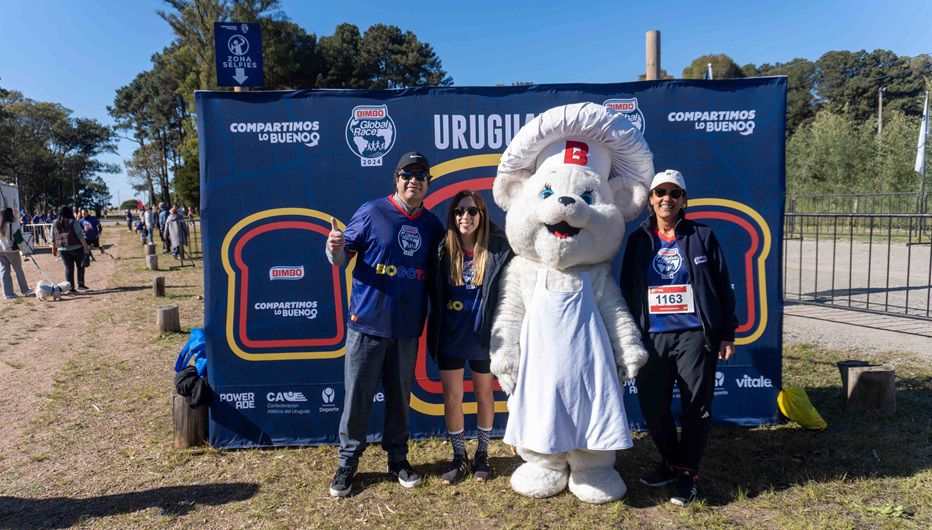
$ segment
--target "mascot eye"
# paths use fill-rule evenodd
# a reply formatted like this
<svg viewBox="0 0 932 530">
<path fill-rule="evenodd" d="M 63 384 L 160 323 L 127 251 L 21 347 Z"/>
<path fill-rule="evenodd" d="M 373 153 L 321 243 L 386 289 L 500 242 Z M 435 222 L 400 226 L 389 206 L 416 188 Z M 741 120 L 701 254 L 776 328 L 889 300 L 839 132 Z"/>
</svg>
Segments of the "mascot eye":
<svg viewBox="0 0 932 530">
<path fill-rule="evenodd" d="M 592 204 L 594 199 L 592 193 L 589 191 L 585 191 L 581 196 L 581 197 L 586 203 L 590 205 Z"/>
<path fill-rule="evenodd" d="M 546 199 L 552 196 L 554 193 L 551 188 L 547 185 L 544 190 L 543 189 L 538 196 L 542 199 Z"/>
</svg>

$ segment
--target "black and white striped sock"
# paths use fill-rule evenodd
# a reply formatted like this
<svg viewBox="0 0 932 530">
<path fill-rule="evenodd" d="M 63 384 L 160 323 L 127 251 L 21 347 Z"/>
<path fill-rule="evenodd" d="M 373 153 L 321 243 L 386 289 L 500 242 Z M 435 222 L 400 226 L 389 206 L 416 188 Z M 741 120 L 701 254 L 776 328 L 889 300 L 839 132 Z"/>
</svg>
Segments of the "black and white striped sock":
<svg viewBox="0 0 932 530">
<path fill-rule="evenodd" d="M 481 427 L 478 427 L 478 441 L 477 452 L 488 453 L 488 446 L 492 429 L 492 427 L 485 428 Z"/>
<path fill-rule="evenodd" d="M 465 442 L 464 433 L 464 429 L 460 429 L 458 432 L 448 432 L 448 436 L 454 452 L 454 458 L 458 457 L 462 459 L 466 458 Z"/>
</svg>

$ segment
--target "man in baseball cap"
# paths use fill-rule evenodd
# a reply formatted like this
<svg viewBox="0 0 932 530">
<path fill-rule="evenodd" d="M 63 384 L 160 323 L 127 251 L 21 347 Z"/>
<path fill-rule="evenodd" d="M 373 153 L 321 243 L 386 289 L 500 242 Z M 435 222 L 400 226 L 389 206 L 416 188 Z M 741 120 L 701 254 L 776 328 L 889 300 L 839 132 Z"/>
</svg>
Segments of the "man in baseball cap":
<svg viewBox="0 0 932 530">
<path fill-rule="evenodd" d="M 420 333 L 424 326 L 427 308 L 428 262 L 443 236 L 444 229 L 437 217 L 423 206 L 430 180 L 428 159 L 420 153 L 412 151 L 403 155 L 394 169 L 394 193 L 363 203 L 343 229 L 335 218 L 331 219 L 332 228 L 327 241 L 326 254 L 332 264 L 339 266 L 356 257 L 357 265 L 354 269 L 345 344 L 344 371 L 345 386 L 344 407 L 339 427 L 339 466 L 331 482 L 330 491 L 331 496 L 344 496 L 350 494 L 360 457 L 365 449 L 369 414 L 379 381 L 384 389 L 385 413 L 381 446 L 386 451 L 390 476 L 404 487 L 416 487 L 422 479 L 407 460 L 409 402 Z"/>
</svg>

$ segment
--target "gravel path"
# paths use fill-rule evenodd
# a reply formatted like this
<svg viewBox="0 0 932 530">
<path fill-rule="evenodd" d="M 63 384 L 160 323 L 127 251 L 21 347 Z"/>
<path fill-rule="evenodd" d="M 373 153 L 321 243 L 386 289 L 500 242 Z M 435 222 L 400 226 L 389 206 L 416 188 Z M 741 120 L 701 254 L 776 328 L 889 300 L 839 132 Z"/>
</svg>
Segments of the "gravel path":
<svg viewBox="0 0 932 530">
<path fill-rule="evenodd" d="M 880 315 L 830 307 L 799 304 L 787 304 L 784 310 L 784 330 L 783 335 L 785 343 L 810 343 L 829 349 L 850 351 L 868 355 L 874 352 L 909 352 L 932 362 L 932 321 L 894 316 Z"/>
</svg>

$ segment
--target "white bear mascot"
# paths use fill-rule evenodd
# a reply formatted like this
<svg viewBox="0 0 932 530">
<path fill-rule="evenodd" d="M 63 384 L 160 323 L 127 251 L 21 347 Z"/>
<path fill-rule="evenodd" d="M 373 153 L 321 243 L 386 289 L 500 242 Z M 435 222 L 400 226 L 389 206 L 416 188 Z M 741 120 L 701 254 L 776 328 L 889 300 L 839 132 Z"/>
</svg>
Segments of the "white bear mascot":
<svg viewBox="0 0 932 530">
<path fill-rule="evenodd" d="M 493 189 L 494 201 L 506 211 L 506 234 L 516 254 L 504 273 L 501 300 L 492 329 L 491 368 L 507 395 L 509 415 L 504 441 L 514 446 L 525 461 L 510 478 L 514 491 L 537 499 L 555 495 L 568 487 L 581 501 L 603 503 L 623 498 L 627 487 L 614 467 L 616 450 L 632 447 L 624 405 L 622 379 L 633 379 L 648 357 L 611 269 L 611 262 L 618 252 L 625 233 L 625 222 L 642 212 L 654 172 L 651 152 L 641 134 L 624 115 L 592 102 L 551 108 L 524 126 L 516 135 L 501 158 Z"/>
</svg>

